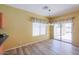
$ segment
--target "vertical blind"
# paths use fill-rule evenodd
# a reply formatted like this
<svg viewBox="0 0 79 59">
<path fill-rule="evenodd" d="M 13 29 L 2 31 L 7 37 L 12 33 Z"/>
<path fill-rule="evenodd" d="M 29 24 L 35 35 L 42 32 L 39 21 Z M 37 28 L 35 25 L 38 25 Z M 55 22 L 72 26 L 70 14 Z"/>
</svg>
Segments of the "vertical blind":
<svg viewBox="0 0 79 59">
<path fill-rule="evenodd" d="M 34 36 L 45 35 L 47 32 L 47 21 L 46 20 L 42 20 L 35 18 L 33 18 L 32 21 L 32 35 Z"/>
</svg>

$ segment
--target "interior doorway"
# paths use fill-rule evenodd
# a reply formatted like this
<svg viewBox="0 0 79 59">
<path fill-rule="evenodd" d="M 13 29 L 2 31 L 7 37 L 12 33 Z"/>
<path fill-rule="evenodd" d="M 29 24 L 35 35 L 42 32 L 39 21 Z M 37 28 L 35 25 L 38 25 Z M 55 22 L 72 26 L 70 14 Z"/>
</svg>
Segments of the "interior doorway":
<svg viewBox="0 0 79 59">
<path fill-rule="evenodd" d="M 71 43 L 72 43 L 72 22 L 70 21 L 66 22 L 58 22 L 54 24 L 54 39 L 66 42 Z"/>
</svg>

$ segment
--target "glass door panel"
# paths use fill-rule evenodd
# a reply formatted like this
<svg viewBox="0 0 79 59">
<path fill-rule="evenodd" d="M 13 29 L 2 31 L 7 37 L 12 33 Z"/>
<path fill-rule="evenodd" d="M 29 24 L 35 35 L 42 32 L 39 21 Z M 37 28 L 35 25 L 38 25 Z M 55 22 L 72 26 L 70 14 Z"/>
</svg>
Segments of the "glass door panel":
<svg viewBox="0 0 79 59">
<path fill-rule="evenodd" d="M 55 25 L 54 23 L 54 39 L 60 40 L 60 23 L 56 23 Z"/>
</svg>

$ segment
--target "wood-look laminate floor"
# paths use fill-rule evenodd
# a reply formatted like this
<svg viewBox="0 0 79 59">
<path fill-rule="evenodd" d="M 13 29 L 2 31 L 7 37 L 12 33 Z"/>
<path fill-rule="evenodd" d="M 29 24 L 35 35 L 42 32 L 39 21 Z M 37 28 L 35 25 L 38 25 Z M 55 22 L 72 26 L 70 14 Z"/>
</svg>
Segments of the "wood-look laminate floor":
<svg viewBox="0 0 79 59">
<path fill-rule="evenodd" d="M 40 42 L 26 46 L 25 46 L 11 50 L 5 52 L 4 55 L 79 55 L 79 47 L 72 46 L 71 44 L 66 43 L 59 41 L 51 39 L 52 40 L 48 40 Z"/>
</svg>

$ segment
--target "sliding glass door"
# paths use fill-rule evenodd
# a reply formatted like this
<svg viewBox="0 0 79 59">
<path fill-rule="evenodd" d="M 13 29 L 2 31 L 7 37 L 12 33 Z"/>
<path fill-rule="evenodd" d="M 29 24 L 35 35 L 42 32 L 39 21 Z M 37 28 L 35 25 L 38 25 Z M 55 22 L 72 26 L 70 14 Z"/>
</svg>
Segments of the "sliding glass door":
<svg viewBox="0 0 79 59">
<path fill-rule="evenodd" d="M 54 26 L 54 39 L 55 39 L 66 42 L 71 43 L 72 43 L 72 22 L 61 22 L 59 23 L 55 23 Z"/>
<path fill-rule="evenodd" d="M 72 23 L 70 22 L 66 23 L 62 23 L 62 30 L 61 28 L 62 32 L 61 34 L 63 35 L 61 35 L 62 39 L 60 40 L 71 43 L 72 41 Z"/>
</svg>

